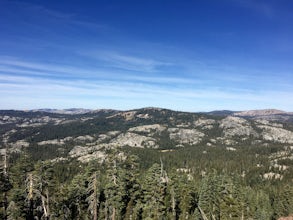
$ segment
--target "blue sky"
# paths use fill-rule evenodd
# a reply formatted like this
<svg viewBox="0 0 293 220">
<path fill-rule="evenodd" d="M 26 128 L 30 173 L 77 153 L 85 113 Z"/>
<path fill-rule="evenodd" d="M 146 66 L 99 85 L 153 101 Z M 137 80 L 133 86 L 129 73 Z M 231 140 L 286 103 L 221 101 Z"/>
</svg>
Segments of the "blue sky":
<svg viewBox="0 0 293 220">
<path fill-rule="evenodd" d="M 187 111 L 207 111 L 223 109 L 240 110 L 274 108 L 293 112 L 293 2 L 289 0 L 175 0 L 139 0 L 61 1 L 57 0 L 43 1 L 39 0 L 27 1 L 0 0 L 0 109 L 72 108 L 77 107 L 96 109 L 103 108 L 110 108 L 123 110 L 151 106 Z"/>
</svg>

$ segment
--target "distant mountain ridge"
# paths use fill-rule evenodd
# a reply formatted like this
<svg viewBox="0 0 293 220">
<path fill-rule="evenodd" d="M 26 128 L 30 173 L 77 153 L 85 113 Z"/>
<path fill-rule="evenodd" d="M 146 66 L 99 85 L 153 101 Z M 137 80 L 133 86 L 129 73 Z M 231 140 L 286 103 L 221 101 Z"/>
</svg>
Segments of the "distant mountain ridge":
<svg viewBox="0 0 293 220">
<path fill-rule="evenodd" d="M 208 112 L 202 112 L 211 115 L 226 116 L 231 115 L 243 117 L 265 116 L 270 115 L 293 115 L 293 112 L 287 112 L 282 110 L 274 109 L 261 109 L 257 110 L 250 110 L 242 111 L 222 110 L 216 110 Z M 103 111 L 119 111 L 121 110 L 105 109 L 91 109 L 77 108 L 59 109 L 55 109 L 46 108 L 42 109 L 38 109 L 28 110 L 34 112 L 40 111 L 38 112 L 44 112 L 60 114 L 80 114 L 93 113 Z M 147 109 L 162 110 L 163 108 L 150 107 L 142 108 L 143 109 Z M 199 112 L 194 112 L 197 113 L 201 113 Z"/>
<path fill-rule="evenodd" d="M 226 116 L 233 115 L 233 114 L 238 112 L 239 111 L 224 110 L 214 110 L 216 111 L 207 112 L 207 114 L 217 116 Z"/>
<path fill-rule="evenodd" d="M 36 112 L 44 112 L 60 114 L 84 114 L 92 111 L 94 110 L 89 109 L 77 108 L 61 109 L 54 109 L 47 108 L 43 109 L 34 109 L 29 111 Z"/>
<path fill-rule="evenodd" d="M 262 110 L 252 110 L 237 112 L 234 113 L 235 116 L 250 116 L 248 117 L 260 116 L 275 115 L 286 114 L 293 115 L 293 113 L 275 109 L 264 109 Z"/>
<path fill-rule="evenodd" d="M 282 110 L 274 109 L 262 109 L 260 110 L 254 110 L 240 111 L 220 110 L 212 111 L 205 114 L 207 114 L 215 116 L 232 116 L 245 118 L 256 119 L 261 119 L 273 121 L 288 122 L 293 122 L 293 112 L 287 112 Z"/>
<path fill-rule="evenodd" d="M 293 112 L 287 112 L 282 110 L 274 109 L 261 109 L 257 110 L 236 111 L 228 110 L 217 110 L 209 112 L 194 112 L 196 113 L 200 113 L 209 115 L 214 116 L 233 116 L 254 119 L 262 119 L 274 121 L 287 122 L 293 122 Z M 104 109 L 91 109 L 77 108 L 59 109 L 55 109 L 46 108 L 42 109 L 33 109 L 26 112 L 39 112 L 56 114 L 65 115 L 71 115 L 96 114 L 98 113 L 101 114 L 116 113 L 121 112 L 134 111 L 132 110 L 128 110 L 120 111 L 122 110 Z M 146 110 L 155 110 L 157 111 L 164 110 L 163 108 L 151 107 L 140 108 Z M 138 109 L 133 109 L 136 110 Z M 164 109 L 167 110 L 169 109 Z"/>
<path fill-rule="evenodd" d="M 124 147 L 161 149 L 178 149 L 190 146 L 224 146 L 229 148 L 239 146 L 267 146 L 271 144 L 288 145 L 293 145 L 293 115 L 279 110 L 257 110 L 248 112 L 216 111 L 209 113 L 196 113 L 175 111 L 158 108 L 144 108 L 125 111 L 103 109 L 94 110 L 82 109 L 67 109 L 63 110 L 49 109 L 43 109 L 27 111 L 0 110 L 0 144 L 8 147 L 13 151 L 20 151 L 25 148 L 34 148 L 40 150 L 40 146 L 46 146 L 55 151 L 56 155 L 63 151 L 62 156 L 67 157 L 87 158 L 97 154 L 113 148 Z"/>
</svg>

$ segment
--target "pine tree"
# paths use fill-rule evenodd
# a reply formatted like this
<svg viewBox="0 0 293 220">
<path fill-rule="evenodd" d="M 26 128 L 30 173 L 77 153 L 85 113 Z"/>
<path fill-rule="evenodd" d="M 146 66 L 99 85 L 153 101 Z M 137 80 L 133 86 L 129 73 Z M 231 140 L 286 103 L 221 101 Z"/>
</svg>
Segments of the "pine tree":
<svg viewBox="0 0 293 220">
<path fill-rule="evenodd" d="M 132 219 L 136 218 L 136 214 L 134 210 L 135 205 L 136 207 L 136 203 L 140 198 L 140 186 L 137 179 L 138 177 L 138 160 L 137 156 L 132 155 L 128 155 L 123 163 L 123 167 L 122 172 L 123 170 L 122 178 L 122 182 L 124 182 L 125 192 L 125 196 L 123 200 L 126 206 L 125 205 L 125 210 L 123 210 L 123 218 L 126 219 Z"/>
<path fill-rule="evenodd" d="M 125 182 L 123 182 L 123 178 L 124 172 L 122 171 L 121 158 L 120 159 L 118 155 L 113 154 L 109 159 L 109 166 L 107 172 L 107 183 L 105 187 L 105 194 L 106 198 L 105 205 L 105 210 L 106 216 L 112 220 L 121 219 L 123 211 L 126 207 L 126 205 L 124 199 L 126 195 L 125 188 Z"/>
<path fill-rule="evenodd" d="M 273 195 L 273 201 L 274 217 L 277 218 L 283 216 L 287 216 L 293 213 L 293 189 L 292 185 L 285 185 L 284 187 L 280 189 L 275 191 Z"/>
<path fill-rule="evenodd" d="M 255 207 L 255 211 L 256 209 L 254 216 L 255 219 L 263 220 L 270 219 L 272 215 L 272 209 L 270 201 L 269 195 L 264 192 L 263 190 L 258 190 L 255 195 L 255 196 L 257 207 Z"/>
<path fill-rule="evenodd" d="M 177 197 L 178 203 L 178 207 L 176 212 L 178 216 L 179 214 L 179 219 L 189 219 L 194 212 L 197 206 L 197 202 L 198 196 L 193 181 L 188 174 L 184 173 L 181 173 L 175 180 L 177 179 L 177 190 L 175 190 L 175 192 L 178 196 Z M 174 178 L 175 177 L 171 178 L 174 179 Z M 179 212 L 180 209 L 180 213 Z"/>
<path fill-rule="evenodd" d="M 199 196 L 198 205 L 202 210 L 204 212 L 208 219 L 220 219 L 220 189 L 221 183 L 219 177 L 215 171 L 214 172 L 206 176 L 201 183 L 201 185 L 199 191 Z"/>
<path fill-rule="evenodd" d="M 243 199 L 240 192 L 239 191 L 239 185 L 237 188 L 234 181 L 227 176 L 222 176 L 221 179 L 222 185 L 221 183 L 220 194 L 220 200 L 219 198 L 220 206 L 220 219 L 239 219 L 241 218 L 243 213 L 242 212 L 243 208 L 242 205 L 242 201 Z"/>
<path fill-rule="evenodd" d="M 52 168 L 51 164 L 48 162 L 40 162 L 40 163 L 36 165 L 36 174 L 38 177 L 38 192 L 41 199 L 41 204 L 43 212 L 43 218 L 47 220 L 48 219 L 50 219 L 51 212 L 50 211 L 50 194 L 51 188 L 54 184 L 53 178 L 53 174 L 54 170 Z"/>
<path fill-rule="evenodd" d="M 150 167 L 146 174 L 145 178 L 142 185 L 143 194 L 142 217 L 144 219 L 160 219 L 164 217 L 162 216 L 166 216 L 166 207 L 164 201 L 165 201 L 167 185 L 168 180 L 167 176 L 164 175 L 164 171 L 160 165 L 159 164 L 155 164 L 151 167 Z"/>
<path fill-rule="evenodd" d="M 77 174 L 63 192 L 65 197 L 62 202 L 64 205 L 63 209 L 66 214 L 72 219 L 82 220 L 86 218 L 87 212 L 86 212 L 88 204 L 86 203 L 87 193 L 87 177 L 84 173 L 82 174 Z M 70 211 L 70 213 L 67 212 Z"/>
</svg>

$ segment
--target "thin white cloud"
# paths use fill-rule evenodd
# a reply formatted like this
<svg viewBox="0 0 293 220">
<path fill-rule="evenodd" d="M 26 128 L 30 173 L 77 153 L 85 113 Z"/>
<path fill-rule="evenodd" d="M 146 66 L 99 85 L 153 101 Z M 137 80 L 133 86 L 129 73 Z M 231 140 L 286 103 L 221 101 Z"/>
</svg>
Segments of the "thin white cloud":
<svg viewBox="0 0 293 220">
<path fill-rule="evenodd" d="M 229 91 L 221 89 L 210 88 L 200 89 L 196 88 L 190 89 L 171 87 L 165 87 L 153 85 L 148 85 L 141 83 L 137 83 L 106 81 L 93 82 L 83 81 L 73 81 L 75 80 L 61 82 L 57 80 L 47 80 L 24 77 L 12 77 L 4 83 L 0 77 L 0 95 L 2 102 L 0 108 L 14 108 L 25 107 L 24 103 L 29 103 L 33 100 L 37 100 L 36 104 L 46 106 L 47 101 L 54 102 L 51 100 L 66 99 L 71 100 L 71 103 L 76 102 L 79 106 L 83 106 L 84 100 L 91 100 L 92 106 L 85 106 L 90 108 L 107 107 L 111 107 L 109 101 L 107 101 L 108 106 L 103 106 L 103 102 L 96 107 L 93 100 L 111 100 L 117 104 L 117 108 L 122 109 L 127 108 L 130 104 L 135 105 L 134 103 L 145 103 L 144 106 L 152 106 L 156 104 L 163 104 L 158 106 L 179 109 L 183 106 L 189 110 L 195 110 L 195 107 L 192 109 L 191 103 L 197 106 L 201 106 L 201 103 L 205 103 L 206 109 L 209 101 L 211 106 L 221 106 L 221 103 L 235 103 L 235 107 L 242 105 L 244 109 L 248 109 L 249 107 L 260 103 L 264 106 L 288 106 L 288 98 L 292 94 L 285 91 L 264 91 L 256 93 L 252 91 L 238 90 Z M 19 99 L 21 102 L 15 102 L 13 106 L 9 106 L 9 99 Z M 124 106 L 125 102 L 129 104 Z M 66 108 L 71 106 L 62 106 Z"/>
<path fill-rule="evenodd" d="M 215 78 L 208 75 L 203 75 L 200 79 L 194 76 L 189 78 L 183 77 L 168 77 L 158 74 L 140 74 L 120 72 L 109 70 L 102 70 L 90 67 L 85 70 L 74 66 L 58 65 L 30 62 L 13 58 L 3 57 L 0 60 L 0 97 L 2 101 L 0 104 L 0 108 L 25 108 L 29 106 L 23 103 L 32 103 L 32 100 L 37 100 L 35 104 L 39 107 L 56 107 L 62 108 L 76 106 L 91 108 L 99 108 L 97 107 L 109 108 L 114 107 L 120 109 L 127 109 L 132 107 L 155 106 L 184 110 L 196 110 L 195 106 L 200 106 L 201 110 L 212 110 L 221 108 L 239 110 L 259 107 L 260 108 L 270 107 L 274 106 L 288 110 L 293 109 L 292 102 L 288 101 L 293 93 L 293 87 L 281 87 L 284 80 L 276 81 L 274 86 L 275 92 L 271 88 L 267 89 L 264 85 L 257 89 L 253 87 L 245 88 L 243 85 L 239 86 L 242 82 L 260 80 L 257 76 L 242 79 L 243 75 L 235 74 L 240 79 L 236 80 L 232 75 L 219 75 Z M 128 58 L 121 59 L 137 64 L 141 63 L 145 65 L 153 65 L 144 60 Z M 49 106 L 47 102 L 54 103 L 53 100 L 61 100 L 63 99 L 68 101 Z M 264 79 L 265 83 L 268 85 L 269 80 Z M 96 100 L 100 100 L 98 105 L 95 105 Z M 69 103 L 73 104 L 76 103 L 76 105 L 69 106 Z M 20 99 L 13 103 L 10 101 Z M 83 106 L 86 100 L 87 105 Z M 229 107 L 232 102 L 233 106 Z M 83 77 L 84 73 L 87 77 Z M 222 80 L 220 84 L 218 80 Z M 68 105 L 64 106 L 66 102 Z"/>
<path fill-rule="evenodd" d="M 135 81 L 139 81 L 147 83 L 156 83 L 167 84 L 171 83 L 184 84 L 194 84 L 203 83 L 202 80 L 189 79 L 176 77 L 152 76 L 144 76 L 138 75 L 134 73 L 125 73 L 121 74 L 117 69 L 117 71 L 109 70 L 103 70 L 95 68 L 89 69 L 82 69 L 78 67 L 70 66 L 45 64 L 33 62 L 29 62 L 20 60 L 13 58 L 2 58 L 0 61 L 0 74 L 5 75 L 13 74 L 20 75 L 31 75 L 43 77 L 50 76 L 54 77 L 58 76 L 62 76 L 66 77 L 75 76 L 82 79 L 82 78 L 86 79 L 90 78 L 99 79 L 103 79 Z M 135 60 L 135 62 L 144 62 L 146 61 L 140 60 Z"/>
<path fill-rule="evenodd" d="M 37 70 L 30 70 L 14 68 L 9 66 L 10 67 L 5 66 L 1 66 L 0 64 L 0 73 L 4 73 L 5 74 L 9 73 L 16 74 L 33 75 L 38 76 L 50 76 L 54 75 L 54 74 L 40 70 L 36 71 Z M 1 78 L 1 74 L 0 76 Z"/>
<path fill-rule="evenodd" d="M 85 56 L 99 60 L 105 62 L 111 67 L 121 68 L 122 69 L 134 71 L 153 72 L 157 70 L 157 68 L 161 67 L 162 66 L 171 66 L 172 64 L 173 63 L 163 61 L 146 58 L 141 57 L 137 56 L 132 56 L 123 54 L 113 51 L 106 51 L 92 52 L 86 51 L 88 52 L 80 52 L 80 54 Z"/>
<path fill-rule="evenodd" d="M 51 72 L 70 73 L 76 73 L 81 74 L 83 73 L 82 71 L 84 70 L 73 68 L 70 66 L 54 65 L 37 63 L 33 62 L 29 62 L 16 59 L 1 59 L 0 62 L 0 64 L 2 64 L 17 67 L 30 69 L 39 70 L 46 70 L 47 72 Z"/>
<path fill-rule="evenodd" d="M 38 75 L 56 75 L 63 76 L 67 76 L 91 77 L 98 76 L 102 77 L 104 76 L 115 75 L 115 72 L 111 72 L 107 71 L 108 72 L 104 73 L 105 72 L 97 69 L 92 69 L 80 68 L 76 66 L 70 66 L 55 64 L 56 65 L 40 63 L 24 61 L 18 59 L 12 58 L 4 58 L 0 59 L 0 71 L 5 72 L 29 74 Z"/>
</svg>

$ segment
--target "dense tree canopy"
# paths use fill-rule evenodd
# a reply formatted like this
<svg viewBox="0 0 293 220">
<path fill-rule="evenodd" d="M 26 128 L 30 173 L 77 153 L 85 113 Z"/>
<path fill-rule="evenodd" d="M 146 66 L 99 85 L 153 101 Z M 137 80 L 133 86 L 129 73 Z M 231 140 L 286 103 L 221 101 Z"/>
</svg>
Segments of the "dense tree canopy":
<svg viewBox="0 0 293 220">
<path fill-rule="evenodd" d="M 197 173 L 197 167 L 189 167 L 195 161 L 185 164 L 185 168 L 177 169 L 173 165 L 179 163 L 180 157 L 179 153 L 177 160 L 165 166 L 168 156 L 162 154 L 155 164 L 143 165 L 142 155 L 137 156 L 129 152 L 114 151 L 109 153 L 108 160 L 103 163 L 96 161 L 91 161 L 87 163 L 79 163 L 74 160 L 65 162 L 40 161 L 34 162 L 25 155 L 20 155 L 14 164 L 12 164 L 6 174 L 1 172 L 1 198 L 2 202 L 1 219 L 112 219 L 201 219 L 276 219 L 281 216 L 286 216 L 293 212 L 293 186 L 287 180 L 271 181 L 256 178 L 253 182 L 247 180 L 237 172 L 229 172 L 230 168 L 219 170 L 213 168 L 213 163 L 207 163 L 205 169 L 201 174 Z M 255 172 L 249 175 L 257 176 L 259 172 Z M 71 166 L 78 167 L 72 171 Z"/>
</svg>

